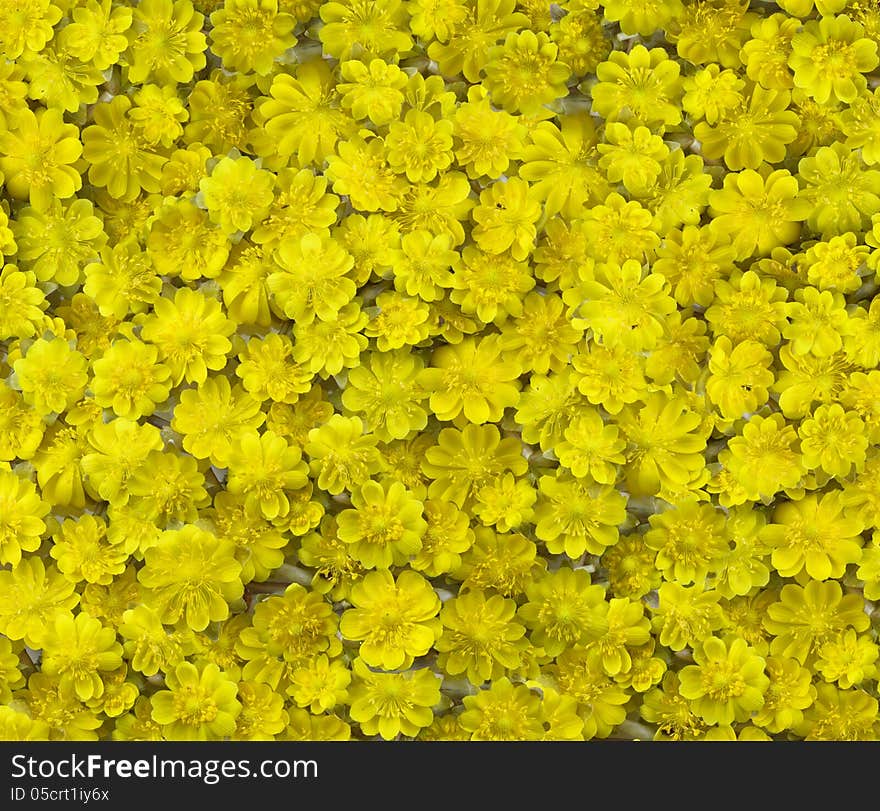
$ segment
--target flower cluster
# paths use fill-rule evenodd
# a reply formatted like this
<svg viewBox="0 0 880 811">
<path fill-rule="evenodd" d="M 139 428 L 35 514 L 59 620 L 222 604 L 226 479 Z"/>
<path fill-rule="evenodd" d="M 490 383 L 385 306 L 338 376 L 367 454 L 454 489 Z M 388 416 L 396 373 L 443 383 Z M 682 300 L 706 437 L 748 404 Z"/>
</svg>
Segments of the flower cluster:
<svg viewBox="0 0 880 811">
<path fill-rule="evenodd" d="M 0 740 L 297 740 L 878 739 L 880 646 L 874 606 L 880 587 L 880 11 L 862 0 L 606 0 L 6 0 L 0 3 Z"/>
</svg>

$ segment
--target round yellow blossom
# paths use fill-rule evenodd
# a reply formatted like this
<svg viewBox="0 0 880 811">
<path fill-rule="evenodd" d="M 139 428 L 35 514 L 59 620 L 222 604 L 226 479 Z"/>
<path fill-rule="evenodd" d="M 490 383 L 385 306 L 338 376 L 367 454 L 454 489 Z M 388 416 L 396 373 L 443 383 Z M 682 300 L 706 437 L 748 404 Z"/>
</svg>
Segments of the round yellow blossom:
<svg viewBox="0 0 880 811">
<path fill-rule="evenodd" d="M 177 386 L 181 381 L 202 383 L 207 379 L 208 371 L 222 369 L 226 363 L 226 357 L 232 346 L 229 337 L 235 329 L 235 323 L 225 317 L 218 302 L 188 288 L 181 288 L 175 294 L 173 300 L 163 298 L 155 303 L 152 314 L 142 320 L 141 338 L 159 348 L 159 357 L 171 372 L 171 382 Z"/>
<path fill-rule="evenodd" d="M 226 70 L 239 69 L 245 73 L 254 72 L 265 75 L 271 72 L 273 60 L 297 42 L 292 32 L 296 20 L 289 14 L 278 12 L 278 0 L 225 0 L 222 8 L 211 15 L 212 32 L 211 37 L 211 50 L 222 58 Z"/>
<path fill-rule="evenodd" d="M 188 525 L 178 530 L 168 530 L 162 534 L 155 545 L 145 551 L 145 567 L 138 572 L 138 580 L 149 590 L 164 623 L 172 624 L 183 618 L 192 630 L 201 631 L 212 621 L 224 620 L 229 614 L 229 603 L 242 595 L 243 587 L 239 575 L 241 567 L 235 559 L 231 543 L 219 539 L 214 535 L 193 525 Z"/>
<path fill-rule="evenodd" d="M 83 150 L 76 125 L 64 123 L 61 111 L 53 107 L 36 114 L 28 111 L 17 118 L 14 129 L 0 133 L 0 169 L 6 177 L 6 187 L 11 195 L 18 199 L 28 199 L 35 209 L 43 211 L 50 207 L 52 199 L 65 199 L 71 197 L 81 188 L 82 178 L 72 165 L 76 162 Z"/>
<path fill-rule="evenodd" d="M 42 534 L 46 531 L 47 525 L 43 520 L 50 511 L 50 506 L 41 499 L 33 483 L 11 471 L 0 469 L 0 506 L 3 507 L 0 520 L 0 562 L 17 566 L 21 560 L 23 552 L 33 552 L 39 548 Z"/>
<path fill-rule="evenodd" d="M 746 720 L 752 712 L 762 707 L 769 680 L 764 672 L 765 660 L 759 656 L 740 638 L 735 638 L 728 644 L 714 636 L 706 640 L 694 653 L 695 664 L 683 668 L 679 675 L 681 695 L 693 702 L 695 712 L 708 724 L 726 724 Z"/>
<path fill-rule="evenodd" d="M 253 161 L 245 157 L 231 158 L 226 156 L 214 168 L 211 175 L 200 180 L 199 188 L 212 221 L 216 222 L 225 233 L 230 235 L 238 231 L 247 231 L 267 214 L 273 199 L 274 178 L 270 172 L 257 168 Z"/>
<path fill-rule="evenodd" d="M 166 688 L 151 697 L 151 715 L 153 720 L 162 726 L 165 737 L 174 740 L 219 740 L 231 735 L 235 729 L 236 719 L 242 709 L 242 704 L 237 698 L 238 686 L 225 675 L 216 665 L 209 664 L 199 668 L 188 662 L 183 662 L 167 673 L 165 679 Z"/>
<path fill-rule="evenodd" d="M 59 677 L 59 687 L 73 689 L 78 698 L 83 701 L 102 695 L 104 688 L 101 673 L 114 670 L 121 665 L 122 648 L 116 640 L 115 630 L 102 625 L 100 621 L 81 611 L 75 616 L 68 614 L 58 614 L 43 636 L 43 649 L 41 669 L 44 674 Z"/>
<path fill-rule="evenodd" d="M 451 676 L 465 673 L 473 684 L 478 685 L 520 665 L 529 644 L 525 637 L 526 627 L 514 621 L 516 603 L 497 594 L 488 597 L 482 590 L 464 592 L 444 604 L 439 616 L 444 629 L 434 646 L 439 653 L 438 665 Z"/>
<path fill-rule="evenodd" d="M 170 388 L 169 379 L 171 373 L 168 367 L 158 361 L 158 351 L 156 347 L 138 340 L 121 340 L 113 343 L 100 359 L 93 362 L 94 378 L 92 386 L 96 403 L 111 409 L 120 417 L 134 419 L 153 413 L 157 405 L 166 399 Z"/>
<path fill-rule="evenodd" d="M 428 652 L 440 634 L 440 621 L 435 619 L 441 602 L 427 580 L 415 572 L 402 572 L 396 580 L 387 569 L 369 573 L 352 588 L 351 601 L 354 607 L 343 614 L 340 621 L 340 631 L 344 637 L 362 642 L 357 652 L 366 664 L 386 670 L 396 670 L 408 667 L 415 658 Z"/>
<path fill-rule="evenodd" d="M 351 718 L 359 724 L 364 734 L 370 736 L 378 734 L 385 740 L 391 740 L 401 734 L 413 738 L 421 728 L 429 726 L 435 717 L 432 708 L 440 701 L 439 679 L 429 668 L 422 668 L 404 673 L 379 673 L 371 671 L 363 660 L 359 658 L 354 660 L 353 669 L 356 679 L 351 690 Z"/>
<path fill-rule="evenodd" d="M 393 480 L 384 484 L 369 480 L 352 492 L 351 501 L 353 509 L 345 510 L 338 515 L 339 538 L 350 545 L 352 556 L 367 568 L 388 569 L 392 564 L 401 565 L 421 548 L 421 538 L 427 526 L 422 516 L 423 505 L 408 492 L 403 484 Z"/>
</svg>

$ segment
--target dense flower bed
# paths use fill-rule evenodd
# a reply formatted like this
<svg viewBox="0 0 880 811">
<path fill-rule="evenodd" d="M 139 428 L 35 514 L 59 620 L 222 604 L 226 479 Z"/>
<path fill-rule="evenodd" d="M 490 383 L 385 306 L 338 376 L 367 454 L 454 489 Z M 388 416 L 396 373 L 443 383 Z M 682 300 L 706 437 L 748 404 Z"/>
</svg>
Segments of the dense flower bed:
<svg viewBox="0 0 880 811">
<path fill-rule="evenodd" d="M 880 305 L 875 296 L 880 253 L 880 6 L 872 0 L 564 0 L 2 0 L 0 25 L 0 739 L 594 739 L 846 739 L 878 736 L 878 645 L 873 601 L 880 596 Z"/>
</svg>

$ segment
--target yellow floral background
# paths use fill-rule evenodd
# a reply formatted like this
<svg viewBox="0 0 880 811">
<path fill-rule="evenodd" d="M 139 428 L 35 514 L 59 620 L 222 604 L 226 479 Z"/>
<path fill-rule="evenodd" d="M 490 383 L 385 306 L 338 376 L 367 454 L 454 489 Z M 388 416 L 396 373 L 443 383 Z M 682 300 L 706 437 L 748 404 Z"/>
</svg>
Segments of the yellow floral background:
<svg viewBox="0 0 880 811">
<path fill-rule="evenodd" d="M 876 599 L 880 598 L 880 10 L 877 0 L 338 0 L 1 0 L 0 22 L 0 740 L 289 740 L 876 739 L 880 733 Z"/>
</svg>

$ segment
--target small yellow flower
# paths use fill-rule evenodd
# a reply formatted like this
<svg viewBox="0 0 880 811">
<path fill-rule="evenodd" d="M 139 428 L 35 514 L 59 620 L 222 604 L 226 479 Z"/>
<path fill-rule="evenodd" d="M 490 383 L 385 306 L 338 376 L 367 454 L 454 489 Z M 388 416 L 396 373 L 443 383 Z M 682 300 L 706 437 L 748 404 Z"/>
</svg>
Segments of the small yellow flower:
<svg viewBox="0 0 880 811">
<path fill-rule="evenodd" d="M 370 670 L 361 658 L 354 660 L 353 668 L 356 680 L 351 690 L 351 718 L 360 725 L 365 735 L 372 736 L 378 734 L 385 740 L 390 740 L 402 735 L 413 738 L 420 729 L 429 726 L 434 718 L 433 707 L 440 702 L 439 679 L 429 668 L 422 668 L 404 673 L 377 673 Z"/>
<path fill-rule="evenodd" d="M 165 531 L 154 545 L 145 551 L 145 565 L 138 573 L 138 580 L 148 589 L 164 623 L 172 624 L 183 618 L 190 628 L 196 631 L 204 630 L 210 622 L 224 620 L 229 614 L 229 603 L 243 595 L 243 587 L 240 577 L 241 565 L 236 561 L 231 543 L 193 525 L 186 525 L 182 529 Z"/>
<path fill-rule="evenodd" d="M 116 640 L 115 630 L 103 626 L 100 621 L 81 611 L 75 617 L 70 614 L 59 614 L 47 629 L 43 639 L 43 649 L 41 669 L 44 674 L 59 677 L 60 688 L 71 688 L 80 700 L 85 701 L 93 697 L 100 697 L 105 689 L 100 673 L 116 670 L 122 663 L 122 647 Z"/>
<path fill-rule="evenodd" d="M 707 724 L 729 724 L 735 721 L 744 721 L 755 711 L 762 707 L 769 680 L 764 672 L 765 660 L 754 653 L 744 640 L 735 637 L 729 644 L 716 637 L 712 637 L 703 642 L 694 652 L 695 665 L 686 666 L 680 673 L 680 694 L 693 703 L 694 710 Z"/>
<path fill-rule="evenodd" d="M 208 664 L 200 668 L 188 662 L 183 662 L 165 675 L 165 688 L 151 697 L 151 714 L 153 721 L 161 725 L 165 740 L 222 740 L 233 734 L 236 726 L 236 719 L 242 710 L 242 703 L 237 699 L 238 685 L 230 679 L 214 664 Z"/>
<path fill-rule="evenodd" d="M 340 621 L 340 631 L 345 638 L 361 641 L 358 654 L 366 664 L 388 670 L 404 669 L 410 666 L 415 657 L 422 656 L 430 650 L 440 633 L 441 625 L 436 616 L 440 608 L 440 601 L 427 579 L 414 572 L 403 572 L 395 579 L 387 569 L 369 573 L 353 587 L 350 599 L 354 607 L 344 612 Z"/>
</svg>

